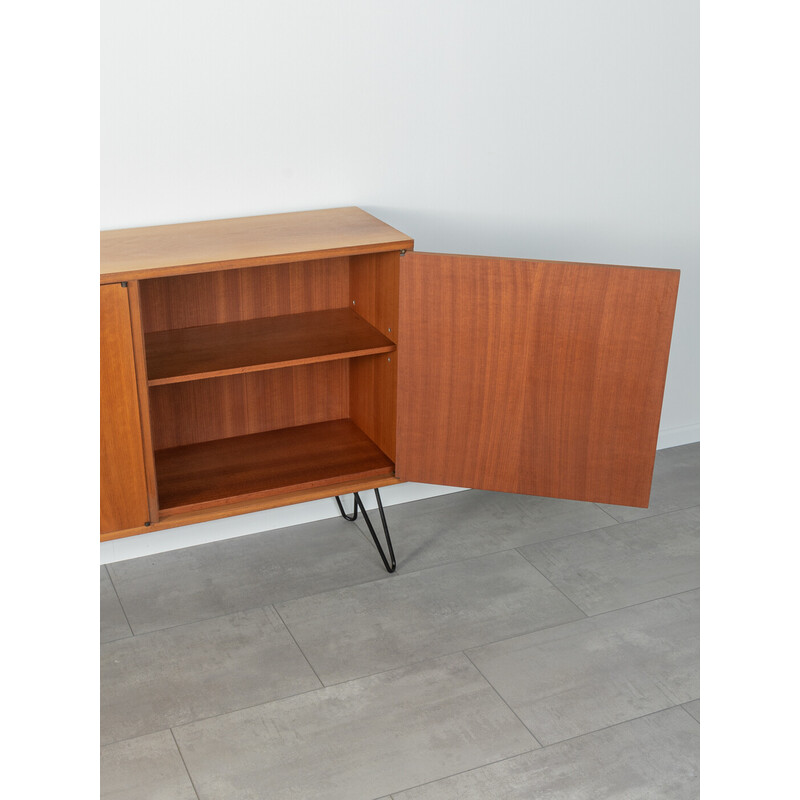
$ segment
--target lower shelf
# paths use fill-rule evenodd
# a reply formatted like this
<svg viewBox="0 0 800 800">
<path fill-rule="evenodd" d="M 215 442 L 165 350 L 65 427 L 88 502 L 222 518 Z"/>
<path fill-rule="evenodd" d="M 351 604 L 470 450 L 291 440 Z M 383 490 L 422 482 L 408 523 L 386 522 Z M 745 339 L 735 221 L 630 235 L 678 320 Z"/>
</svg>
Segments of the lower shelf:
<svg viewBox="0 0 800 800">
<path fill-rule="evenodd" d="M 155 452 L 155 461 L 160 509 L 163 516 L 255 498 L 296 491 L 301 489 L 394 474 L 394 464 L 350 419 L 336 420 L 160 450 Z"/>
</svg>

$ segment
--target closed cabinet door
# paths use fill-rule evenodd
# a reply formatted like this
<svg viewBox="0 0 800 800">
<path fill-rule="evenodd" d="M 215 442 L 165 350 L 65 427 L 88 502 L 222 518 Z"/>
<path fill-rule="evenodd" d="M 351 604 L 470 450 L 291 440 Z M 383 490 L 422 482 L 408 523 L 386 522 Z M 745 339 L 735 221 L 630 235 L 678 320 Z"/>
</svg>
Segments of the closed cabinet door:
<svg viewBox="0 0 800 800">
<path fill-rule="evenodd" d="M 141 426 L 137 392 L 128 293 L 127 288 L 118 283 L 100 286 L 100 389 L 100 525 L 102 534 L 143 526 L 149 520 Z"/>
<path fill-rule="evenodd" d="M 522 260 L 408 252 L 401 260 L 398 359 L 397 476 L 403 480 L 635 506 L 648 506 L 679 277 L 675 270 Z"/>
</svg>

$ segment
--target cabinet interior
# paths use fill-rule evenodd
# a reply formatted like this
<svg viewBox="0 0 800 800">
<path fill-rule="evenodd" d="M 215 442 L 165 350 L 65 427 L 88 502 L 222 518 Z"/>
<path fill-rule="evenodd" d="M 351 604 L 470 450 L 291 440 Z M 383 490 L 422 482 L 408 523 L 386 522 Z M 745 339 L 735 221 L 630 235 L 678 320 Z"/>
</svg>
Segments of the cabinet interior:
<svg viewBox="0 0 800 800">
<path fill-rule="evenodd" d="M 393 475 L 395 455 L 399 252 L 386 252 L 154 278 L 139 281 L 140 318 L 143 332 L 151 429 L 160 516 L 165 516 L 243 500 L 359 479 Z"/>
</svg>

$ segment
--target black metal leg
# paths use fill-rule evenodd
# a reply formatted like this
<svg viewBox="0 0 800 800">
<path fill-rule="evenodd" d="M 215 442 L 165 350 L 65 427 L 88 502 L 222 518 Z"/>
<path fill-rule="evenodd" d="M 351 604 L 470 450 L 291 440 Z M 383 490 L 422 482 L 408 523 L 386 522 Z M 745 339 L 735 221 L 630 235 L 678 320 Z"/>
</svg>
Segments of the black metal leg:
<svg viewBox="0 0 800 800">
<path fill-rule="evenodd" d="M 385 567 L 390 574 L 396 570 L 396 560 L 378 488 L 374 490 L 380 515 L 389 558 L 387 559 L 386 554 L 379 541 L 370 519 L 358 493 L 354 492 L 354 510 L 352 515 L 347 515 L 338 496 L 335 498 L 341 514 L 344 519 L 353 522 L 357 519 L 359 508 Z"/>
<path fill-rule="evenodd" d="M 358 511 L 358 504 L 354 503 L 354 510 L 351 516 L 346 514 L 342 504 L 338 495 L 335 499 L 339 508 L 341 515 L 345 520 L 353 522 L 357 519 Z"/>
</svg>

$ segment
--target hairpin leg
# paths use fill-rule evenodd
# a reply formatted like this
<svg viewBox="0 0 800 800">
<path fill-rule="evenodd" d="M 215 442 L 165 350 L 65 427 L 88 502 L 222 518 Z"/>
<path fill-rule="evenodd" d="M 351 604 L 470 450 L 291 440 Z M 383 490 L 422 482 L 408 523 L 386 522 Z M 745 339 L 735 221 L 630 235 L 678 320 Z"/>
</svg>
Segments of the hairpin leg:
<svg viewBox="0 0 800 800">
<path fill-rule="evenodd" d="M 335 497 L 338 506 L 343 519 L 353 522 L 357 520 L 359 508 L 385 567 L 390 574 L 396 570 L 396 562 L 392 544 L 380 496 L 379 489 L 374 490 L 380 515 L 389 558 L 387 559 L 386 554 L 379 541 L 368 514 L 362 502 L 358 492 L 354 492 L 354 509 L 352 515 L 346 515 L 339 496 Z"/>
<path fill-rule="evenodd" d="M 357 519 L 358 511 L 358 504 L 354 502 L 354 509 L 352 515 L 348 515 L 346 514 L 340 499 L 339 496 L 335 496 L 335 499 L 339 508 L 341 515 L 345 520 L 353 522 Z"/>
</svg>

